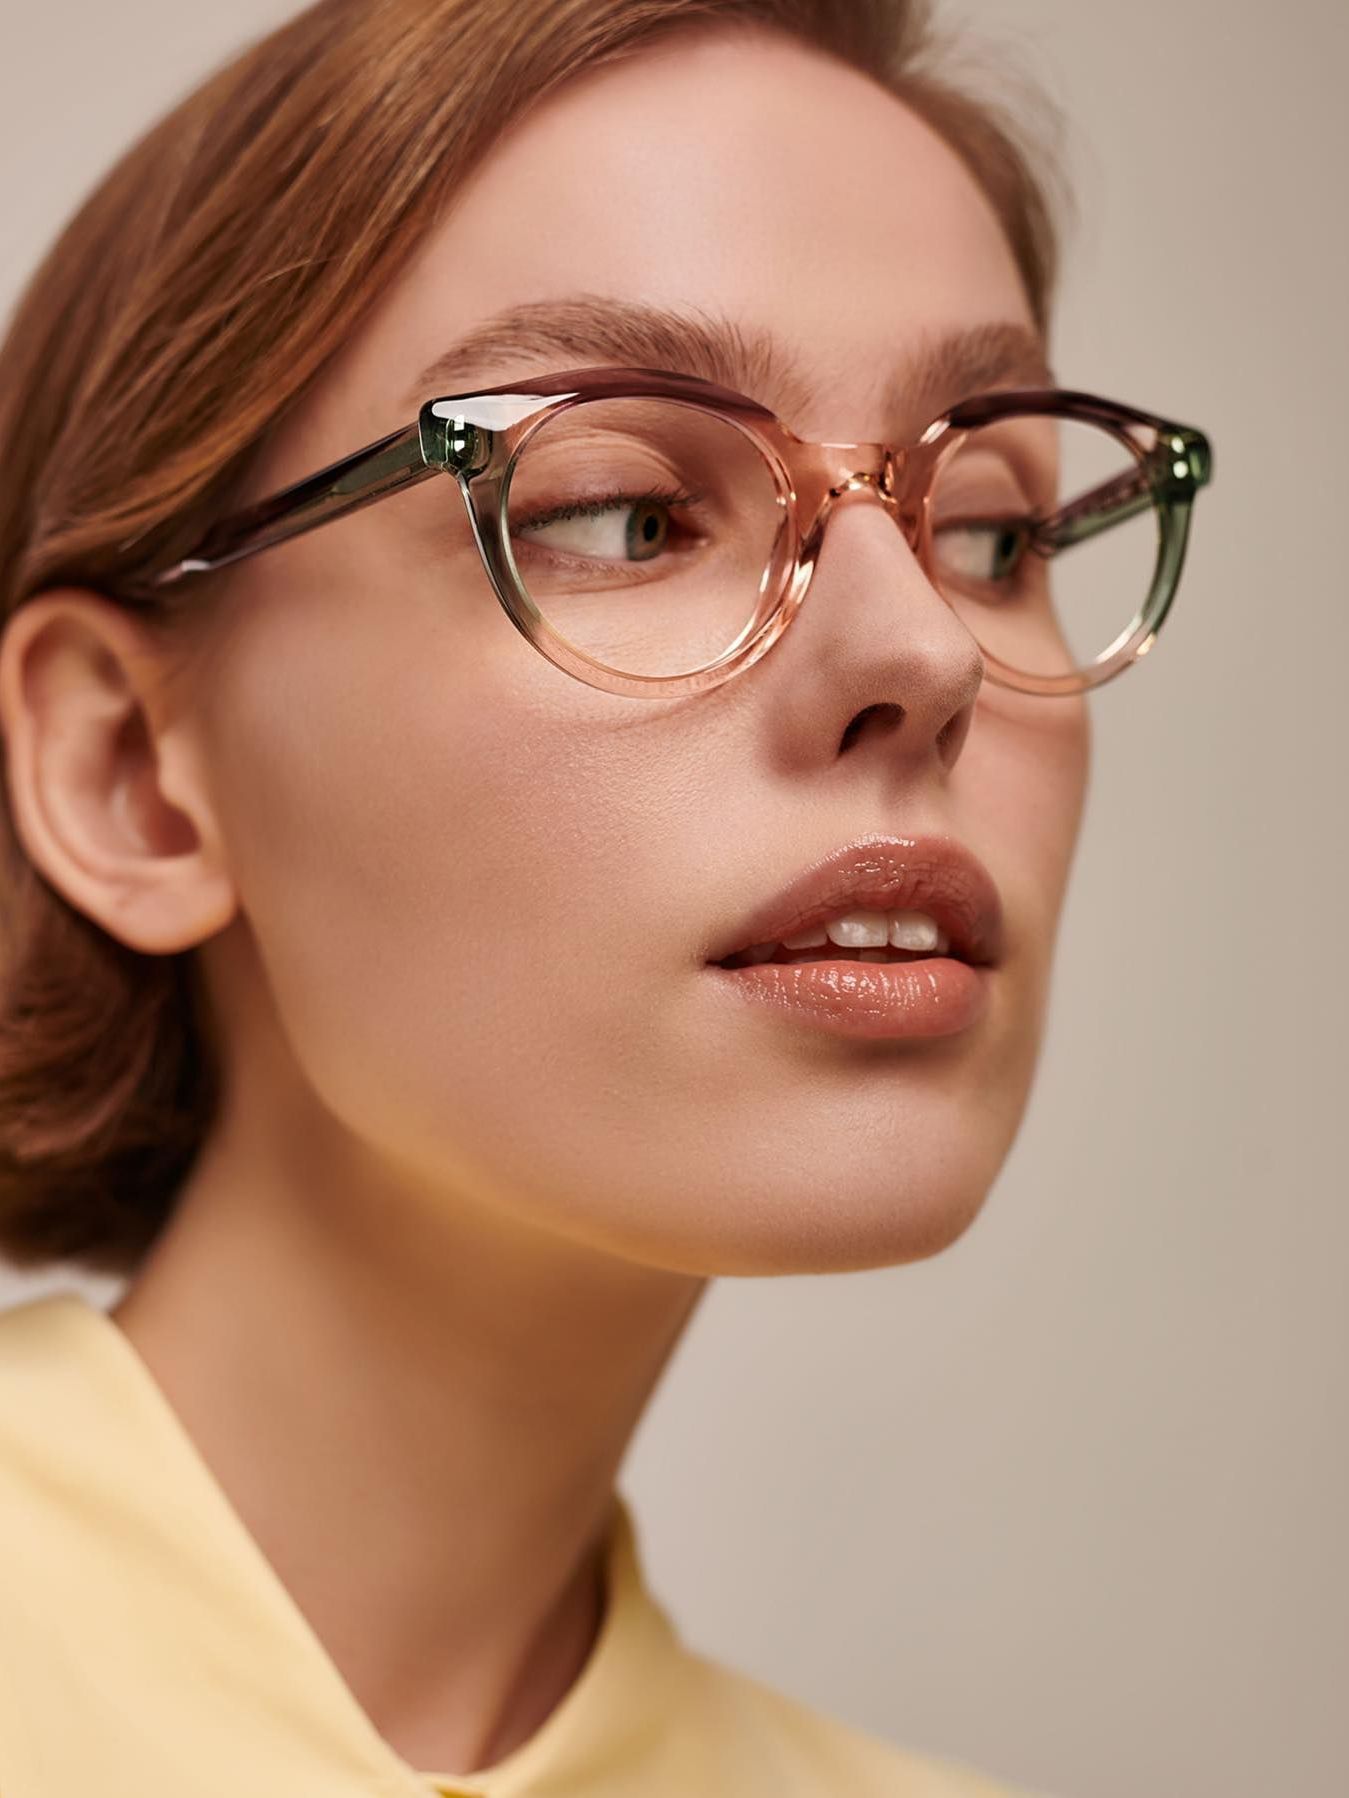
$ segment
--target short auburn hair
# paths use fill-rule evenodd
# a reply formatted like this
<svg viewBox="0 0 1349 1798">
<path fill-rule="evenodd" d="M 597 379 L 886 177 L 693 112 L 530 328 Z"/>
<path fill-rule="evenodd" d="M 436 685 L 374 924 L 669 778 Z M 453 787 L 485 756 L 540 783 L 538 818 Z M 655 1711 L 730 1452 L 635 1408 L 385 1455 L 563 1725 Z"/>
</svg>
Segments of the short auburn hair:
<svg viewBox="0 0 1349 1798">
<path fill-rule="evenodd" d="M 22 295 L 0 353 L 0 632 L 25 600 L 60 583 L 94 588 L 167 631 L 208 582 L 145 601 L 117 597 L 131 564 L 183 554 L 240 487 L 256 453 L 427 234 L 444 199 L 528 105 L 578 72 L 624 57 L 669 32 L 711 24 L 779 29 L 865 72 L 906 102 L 958 153 L 995 208 L 1045 338 L 1057 274 L 1060 213 L 1072 200 L 1044 127 L 1061 122 L 1056 107 L 1025 78 L 1040 128 L 1032 134 L 1005 101 L 976 96 L 941 75 L 931 0 L 320 0 L 212 75 L 129 149 L 66 225 Z M 147 955 L 122 944 L 64 899 L 24 855 L 7 802 L 0 805 L 0 1254 L 18 1268 L 63 1262 L 129 1274 L 164 1224 L 216 1114 L 219 1068 L 194 951 Z"/>
</svg>

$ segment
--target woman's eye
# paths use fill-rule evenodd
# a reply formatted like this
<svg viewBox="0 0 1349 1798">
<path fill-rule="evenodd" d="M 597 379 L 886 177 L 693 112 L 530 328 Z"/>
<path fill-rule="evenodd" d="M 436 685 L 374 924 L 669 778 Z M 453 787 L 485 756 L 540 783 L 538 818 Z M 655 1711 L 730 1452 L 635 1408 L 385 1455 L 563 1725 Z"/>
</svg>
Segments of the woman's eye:
<svg viewBox="0 0 1349 1798">
<path fill-rule="evenodd" d="M 513 538 L 524 536 L 548 549 L 593 560 L 623 563 L 656 560 L 667 548 L 674 525 L 670 508 L 695 496 L 675 495 L 615 496 L 598 501 L 568 505 L 510 524 Z"/>
<path fill-rule="evenodd" d="M 1024 520 L 991 520 L 942 525 L 935 533 L 938 543 L 938 558 L 942 570 L 958 579 L 994 584 L 1005 583 L 1016 574 L 1029 546 L 1030 529 Z"/>
</svg>

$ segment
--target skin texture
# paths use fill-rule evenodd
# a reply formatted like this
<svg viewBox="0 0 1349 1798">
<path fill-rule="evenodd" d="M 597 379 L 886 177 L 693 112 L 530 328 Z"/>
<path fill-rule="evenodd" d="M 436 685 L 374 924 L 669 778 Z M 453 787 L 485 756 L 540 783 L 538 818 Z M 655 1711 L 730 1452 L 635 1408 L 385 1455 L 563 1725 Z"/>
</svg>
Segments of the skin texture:
<svg viewBox="0 0 1349 1798">
<path fill-rule="evenodd" d="M 174 682 L 153 639 L 97 595 L 62 590 L 29 603 L 6 636 L 0 670 L 13 802 L 26 848 L 57 887 L 119 938 L 157 952 L 200 943 L 228 1068 L 225 1112 L 147 1265 L 114 1312 L 379 1731 L 417 1766 L 463 1773 L 492 1763 L 534 1731 L 575 1679 L 599 1623 L 598 1532 L 625 1446 L 708 1277 L 871 1268 L 937 1253 L 971 1224 L 1010 1146 L 1030 1089 L 1089 761 L 1086 704 L 981 687 L 979 652 L 880 507 L 862 493 L 836 505 L 806 608 L 772 652 L 743 678 L 691 700 L 636 701 L 587 689 L 548 664 L 506 623 L 482 573 L 450 543 L 463 509 L 440 479 L 239 565 L 211 616 L 197 678 Z M 908 439 L 928 420 L 881 415 L 877 377 L 911 341 L 958 326 L 1032 319 L 992 209 L 952 151 L 900 103 L 854 72 L 786 39 L 690 36 L 569 84 L 514 127 L 259 463 L 249 497 L 285 483 L 408 421 L 407 387 L 452 338 L 506 304 L 583 292 L 716 309 L 776 331 L 824 383 L 828 404 L 785 422 L 817 440 Z M 985 1015 L 968 1033 L 924 1042 L 864 1043 L 819 1035 L 749 1007 L 714 1007 L 703 962 L 710 941 L 828 848 L 871 830 L 954 835 L 985 862 L 1002 892 L 1008 948 Z"/>
</svg>

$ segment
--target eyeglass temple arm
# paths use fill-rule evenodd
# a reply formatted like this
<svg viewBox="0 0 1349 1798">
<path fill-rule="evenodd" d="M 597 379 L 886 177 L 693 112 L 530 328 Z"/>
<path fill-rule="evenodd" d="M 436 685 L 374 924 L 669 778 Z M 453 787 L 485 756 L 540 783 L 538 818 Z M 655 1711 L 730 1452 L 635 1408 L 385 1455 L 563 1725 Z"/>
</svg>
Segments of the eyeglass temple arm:
<svg viewBox="0 0 1349 1798">
<path fill-rule="evenodd" d="M 209 571 L 348 514 L 438 472 L 438 464 L 428 460 L 424 447 L 421 421 L 382 439 L 226 519 L 210 531 L 190 556 L 139 583 L 146 590 L 158 589 L 193 574 Z"/>
<path fill-rule="evenodd" d="M 1034 534 L 1037 545 L 1050 553 L 1077 544 L 1152 507 L 1156 497 L 1187 502 L 1211 478 L 1211 449 L 1203 433 L 1177 426 L 1164 434 L 1140 464 L 1082 494 L 1037 524 Z"/>
</svg>

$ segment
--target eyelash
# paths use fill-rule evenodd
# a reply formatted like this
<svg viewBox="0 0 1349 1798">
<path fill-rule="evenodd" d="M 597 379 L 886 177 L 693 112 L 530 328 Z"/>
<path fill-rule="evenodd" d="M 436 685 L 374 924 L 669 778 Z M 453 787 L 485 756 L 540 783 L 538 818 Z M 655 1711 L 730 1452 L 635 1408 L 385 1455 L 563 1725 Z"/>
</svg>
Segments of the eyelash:
<svg viewBox="0 0 1349 1798">
<path fill-rule="evenodd" d="M 662 490 L 653 488 L 641 493 L 616 492 L 597 500 L 570 504 L 532 515 L 521 521 L 512 521 L 512 534 L 577 517 L 598 517 L 620 505 L 655 503 L 671 508 L 696 504 L 706 497 L 704 493 L 685 490 Z"/>
</svg>

